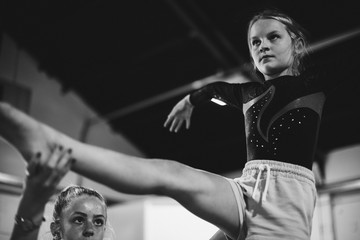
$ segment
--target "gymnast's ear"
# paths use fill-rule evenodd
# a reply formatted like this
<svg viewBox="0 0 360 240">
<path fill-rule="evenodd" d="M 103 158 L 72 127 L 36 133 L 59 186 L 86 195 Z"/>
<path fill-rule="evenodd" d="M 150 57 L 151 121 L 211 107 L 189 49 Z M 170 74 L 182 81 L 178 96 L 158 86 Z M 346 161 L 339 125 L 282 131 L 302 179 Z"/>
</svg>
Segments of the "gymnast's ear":
<svg viewBox="0 0 360 240">
<path fill-rule="evenodd" d="M 305 47 L 304 40 L 301 38 L 296 38 L 294 41 L 294 50 L 296 54 L 300 54 L 304 52 L 305 51 Z"/>
<path fill-rule="evenodd" d="M 52 239 L 61 239 L 60 232 L 60 224 L 54 223 L 56 222 L 51 222 L 50 227 L 51 232 L 54 238 Z"/>
</svg>

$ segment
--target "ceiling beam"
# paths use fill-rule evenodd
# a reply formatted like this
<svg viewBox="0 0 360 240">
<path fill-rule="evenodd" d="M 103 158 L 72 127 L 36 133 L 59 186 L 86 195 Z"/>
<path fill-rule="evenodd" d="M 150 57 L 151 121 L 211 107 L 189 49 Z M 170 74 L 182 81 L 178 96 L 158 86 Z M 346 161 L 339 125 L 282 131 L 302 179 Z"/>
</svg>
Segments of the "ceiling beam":
<svg viewBox="0 0 360 240">
<path fill-rule="evenodd" d="M 198 38 L 201 42 L 209 51 L 224 69 L 224 70 L 238 66 L 245 62 L 237 52 L 237 51 L 221 32 L 209 20 L 204 14 L 193 2 L 185 0 L 178 1 L 176 0 L 164 0 L 174 11 L 185 24 L 189 27 L 190 31 L 190 36 L 193 37 Z"/>
</svg>

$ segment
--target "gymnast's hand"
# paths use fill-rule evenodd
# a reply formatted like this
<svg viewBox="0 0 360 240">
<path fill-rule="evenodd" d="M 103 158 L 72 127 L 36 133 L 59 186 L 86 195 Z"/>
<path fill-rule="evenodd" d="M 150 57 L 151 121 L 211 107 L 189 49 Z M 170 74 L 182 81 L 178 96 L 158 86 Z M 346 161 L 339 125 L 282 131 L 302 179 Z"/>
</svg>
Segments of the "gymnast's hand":
<svg viewBox="0 0 360 240">
<path fill-rule="evenodd" d="M 38 153 L 33 156 L 28 165 L 26 173 L 26 179 L 24 192 L 18 210 L 22 215 L 31 217 L 32 218 L 41 212 L 51 196 L 56 192 L 56 188 L 62 179 L 70 169 L 74 161 L 71 157 L 71 150 L 56 146 L 47 158 L 42 157 L 41 153 Z"/>
<path fill-rule="evenodd" d="M 169 127 L 169 131 L 172 132 L 178 132 L 179 130 L 182 126 L 185 121 L 186 125 L 186 129 L 190 129 L 190 121 L 194 106 L 190 103 L 189 96 L 188 94 L 186 97 L 185 97 L 176 104 L 168 116 L 167 119 L 164 124 L 164 127 Z"/>
</svg>

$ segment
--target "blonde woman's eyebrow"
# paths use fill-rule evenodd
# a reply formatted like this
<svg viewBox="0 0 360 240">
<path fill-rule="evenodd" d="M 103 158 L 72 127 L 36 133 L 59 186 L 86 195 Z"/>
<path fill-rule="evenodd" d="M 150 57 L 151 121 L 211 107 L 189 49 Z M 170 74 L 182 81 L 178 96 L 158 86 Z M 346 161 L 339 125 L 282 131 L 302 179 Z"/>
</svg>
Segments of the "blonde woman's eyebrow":
<svg viewBox="0 0 360 240">
<path fill-rule="evenodd" d="M 282 33 L 278 30 L 274 30 L 266 34 L 269 35 L 275 34 L 279 34 Z"/>
<path fill-rule="evenodd" d="M 274 30 L 269 32 L 268 33 L 267 31 L 266 36 L 274 34 L 278 34 L 282 33 L 278 30 Z M 259 39 L 259 36 L 255 35 L 257 36 L 254 36 L 250 37 L 250 40 Z"/>
<path fill-rule="evenodd" d="M 106 219 L 106 217 L 104 215 L 100 214 L 96 215 L 93 216 L 96 218 L 102 218 Z"/>
<path fill-rule="evenodd" d="M 85 213 L 76 211 L 76 212 L 73 213 L 72 216 L 76 215 L 80 215 L 86 217 L 87 217 L 87 214 Z M 94 217 L 99 218 L 97 217 L 101 217 L 105 218 L 106 217 L 102 214 L 95 214 Z"/>
</svg>

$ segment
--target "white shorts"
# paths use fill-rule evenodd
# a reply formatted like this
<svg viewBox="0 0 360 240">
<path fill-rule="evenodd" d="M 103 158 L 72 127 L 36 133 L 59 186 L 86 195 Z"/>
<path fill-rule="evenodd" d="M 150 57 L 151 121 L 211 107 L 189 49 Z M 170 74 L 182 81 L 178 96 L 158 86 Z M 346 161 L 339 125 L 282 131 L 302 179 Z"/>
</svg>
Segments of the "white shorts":
<svg viewBox="0 0 360 240">
<path fill-rule="evenodd" d="M 277 240 L 281 239 L 292 240 L 310 240 L 312 224 L 312 219 L 317 197 L 313 172 L 307 168 L 297 165 L 270 160 L 254 160 L 247 162 L 240 178 L 233 179 L 229 179 L 238 203 L 239 216 L 241 225 L 238 240 Z"/>
</svg>

